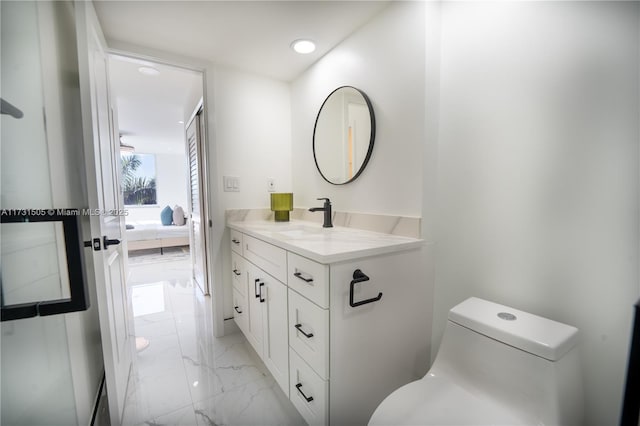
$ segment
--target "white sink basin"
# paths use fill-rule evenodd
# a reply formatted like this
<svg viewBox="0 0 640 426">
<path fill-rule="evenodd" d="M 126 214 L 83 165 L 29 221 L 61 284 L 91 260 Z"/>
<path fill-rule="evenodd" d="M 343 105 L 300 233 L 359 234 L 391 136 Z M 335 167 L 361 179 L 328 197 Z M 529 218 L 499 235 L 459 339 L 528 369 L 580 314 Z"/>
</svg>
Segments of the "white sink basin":
<svg viewBox="0 0 640 426">
<path fill-rule="evenodd" d="M 284 238 L 291 239 L 314 239 L 323 238 L 325 234 L 322 228 L 316 228 L 305 226 L 297 226 L 293 228 L 286 230 L 276 232 L 276 234 Z"/>
</svg>

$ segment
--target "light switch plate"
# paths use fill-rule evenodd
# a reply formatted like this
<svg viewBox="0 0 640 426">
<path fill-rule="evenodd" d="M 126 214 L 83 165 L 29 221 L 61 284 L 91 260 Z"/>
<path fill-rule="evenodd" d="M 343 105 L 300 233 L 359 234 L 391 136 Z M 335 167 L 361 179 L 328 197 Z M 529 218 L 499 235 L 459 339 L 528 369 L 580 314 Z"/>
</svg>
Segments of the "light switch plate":
<svg viewBox="0 0 640 426">
<path fill-rule="evenodd" d="M 240 192 L 239 177 L 233 176 L 223 176 L 223 188 L 224 192 Z"/>
<path fill-rule="evenodd" d="M 267 188 L 268 192 L 276 192 L 275 179 L 276 178 L 270 177 L 268 178 L 267 179 Z"/>
</svg>

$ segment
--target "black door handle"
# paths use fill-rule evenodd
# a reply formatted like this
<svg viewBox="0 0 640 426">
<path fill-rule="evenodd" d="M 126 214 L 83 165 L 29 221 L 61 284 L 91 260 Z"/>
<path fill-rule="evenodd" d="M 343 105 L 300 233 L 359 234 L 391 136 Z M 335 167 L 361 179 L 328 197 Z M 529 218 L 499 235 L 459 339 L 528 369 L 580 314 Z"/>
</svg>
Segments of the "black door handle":
<svg viewBox="0 0 640 426">
<path fill-rule="evenodd" d="M 314 334 L 312 333 L 306 333 L 301 329 L 302 325 L 303 324 L 297 324 L 293 326 L 305 336 L 305 337 L 310 338 L 314 336 Z"/>
<path fill-rule="evenodd" d="M 110 245 L 117 245 L 121 243 L 122 242 L 118 239 L 110 239 L 106 236 L 104 236 L 103 239 L 103 246 L 106 250 Z"/>
<path fill-rule="evenodd" d="M 242 311 L 240 311 L 238 306 L 234 306 L 234 310 L 239 314 L 242 314 Z"/>
<path fill-rule="evenodd" d="M 255 298 L 260 298 L 260 295 L 258 291 L 258 284 L 260 281 L 260 279 L 259 278 L 254 280 L 254 292 Z"/>
<path fill-rule="evenodd" d="M 300 272 L 295 272 L 293 275 L 298 278 L 308 283 L 313 282 L 313 278 L 308 278 L 304 277 L 302 273 Z"/>
<path fill-rule="evenodd" d="M 262 281 L 259 285 L 259 299 L 260 303 L 263 303 L 267 300 L 263 298 L 262 292 L 262 288 L 263 288 L 265 284 Z"/>
<path fill-rule="evenodd" d="M 302 385 L 303 384 L 299 383 L 295 385 L 299 393 L 304 397 L 307 402 L 310 402 L 314 400 L 315 399 L 311 396 L 307 397 L 303 392 L 301 389 Z"/>
</svg>

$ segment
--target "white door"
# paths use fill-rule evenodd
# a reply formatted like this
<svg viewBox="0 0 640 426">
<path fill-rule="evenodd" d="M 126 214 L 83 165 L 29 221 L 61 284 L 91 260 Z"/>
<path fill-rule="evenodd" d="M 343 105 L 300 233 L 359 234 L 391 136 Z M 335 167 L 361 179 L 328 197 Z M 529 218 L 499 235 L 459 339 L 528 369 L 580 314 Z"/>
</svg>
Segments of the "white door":
<svg viewBox="0 0 640 426">
<path fill-rule="evenodd" d="M 189 175 L 189 186 L 190 234 L 193 274 L 193 278 L 204 295 L 209 295 L 207 275 L 206 247 L 205 238 L 206 227 L 202 219 L 207 217 L 204 212 L 202 174 L 201 161 L 202 156 L 201 141 L 202 137 L 201 132 L 201 119 L 202 109 L 194 117 L 189 124 L 186 132 L 188 153 Z"/>
<path fill-rule="evenodd" d="M 76 1 L 76 22 L 78 34 L 78 50 L 88 199 L 93 214 L 90 218 L 91 238 L 99 241 L 100 249 L 92 251 L 95 268 L 95 276 L 108 398 L 112 425 L 117 425 L 121 422 L 128 379 L 132 363 L 133 345 L 130 299 L 126 285 L 124 247 L 121 243 L 124 227 L 123 200 L 119 190 L 118 155 L 109 91 L 106 46 L 93 6 L 90 2 Z"/>
</svg>

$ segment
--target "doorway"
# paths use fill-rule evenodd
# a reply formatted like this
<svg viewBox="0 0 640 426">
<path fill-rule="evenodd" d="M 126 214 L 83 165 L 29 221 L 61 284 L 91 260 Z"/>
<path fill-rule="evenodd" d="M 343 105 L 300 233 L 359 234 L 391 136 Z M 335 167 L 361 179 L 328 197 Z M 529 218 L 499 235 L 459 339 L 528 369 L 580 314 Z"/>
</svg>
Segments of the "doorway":
<svg viewBox="0 0 640 426">
<path fill-rule="evenodd" d="M 127 282 L 132 305 L 136 347 L 137 376 L 129 389 L 152 389 L 161 385 L 152 382 L 165 375 L 164 369 L 183 362 L 176 356 L 195 331 L 194 317 L 205 311 L 205 305 L 212 305 L 209 296 L 209 272 L 206 252 L 208 215 L 205 171 L 202 166 L 206 163 L 204 144 L 204 121 L 200 119 L 203 112 L 203 72 L 120 54 L 110 54 L 109 67 L 114 120 L 119 133 L 122 191 L 126 212 L 125 251 L 127 255 Z M 175 359 L 168 360 L 172 350 Z M 198 329 L 200 334 L 211 331 Z M 144 417 L 150 413 L 139 413 Z"/>
<path fill-rule="evenodd" d="M 199 118 L 203 108 L 203 76 L 201 72 L 124 55 L 112 54 L 109 59 L 109 66 L 115 118 L 119 132 L 123 198 L 127 214 L 125 235 L 130 264 L 155 256 L 157 262 L 190 255 L 194 269 L 193 277 L 203 294 L 209 294 L 205 228 L 194 234 L 194 225 L 200 227 L 202 218 L 206 218 L 207 194 L 204 190 L 203 168 L 197 166 L 205 163 L 203 150 L 200 145 L 204 142 L 204 124 Z M 187 135 L 188 125 L 196 120 L 199 127 Z M 188 137 L 196 139 L 198 143 L 189 150 Z"/>
</svg>

